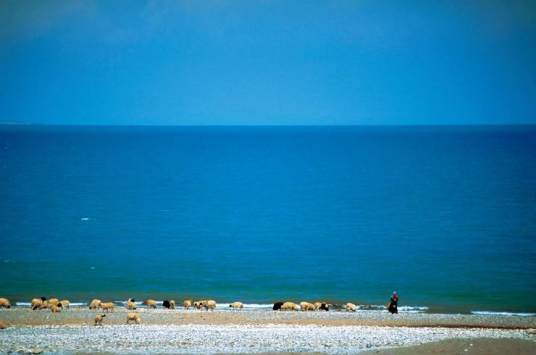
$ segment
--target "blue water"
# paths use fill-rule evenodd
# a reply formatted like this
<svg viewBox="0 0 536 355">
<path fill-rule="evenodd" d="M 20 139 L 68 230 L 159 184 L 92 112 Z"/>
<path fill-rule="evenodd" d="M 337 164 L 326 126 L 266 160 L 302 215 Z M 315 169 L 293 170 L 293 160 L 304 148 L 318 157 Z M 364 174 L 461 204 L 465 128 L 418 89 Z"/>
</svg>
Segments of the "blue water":
<svg viewBox="0 0 536 355">
<path fill-rule="evenodd" d="M 239 300 L 260 303 L 286 299 L 348 301 L 384 305 L 393 289 L 399 292 L 402 305 L 421 305 L 440 311 L 486 310 L 536 312 L 536 153 L 536 127 L 184 127 L 85 127 L 1 126 L 0 133 L 0 294 L 19 301 L 42 295 L 84 300 L 97 296 L 105 299 L 211 297 L 223 301 Z"/>
</svg>

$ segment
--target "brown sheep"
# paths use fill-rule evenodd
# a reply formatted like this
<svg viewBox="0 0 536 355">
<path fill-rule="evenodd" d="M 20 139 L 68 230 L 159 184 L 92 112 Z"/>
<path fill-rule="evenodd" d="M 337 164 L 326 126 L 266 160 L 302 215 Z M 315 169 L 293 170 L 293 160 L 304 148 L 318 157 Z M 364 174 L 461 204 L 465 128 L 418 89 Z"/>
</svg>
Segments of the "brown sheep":
<svg viewBox="0 0 536 355">
<path fill-rule="evenodd" d="M 69 300 L 62 300 L 58 303 L 60 303 L 63 309 L 69 309 L 70 305 L 70 304 Z"/>
<path fill-rule="evenodd" d="M 101 307 L 102 311 L 113 312 L 114 310 L 114 306 L 113 302 L 101 302 L 100 305 L 100 309 Z"/>
<path fill-rule="evenodd" d="M 169 301 L 170 305 L 170 309 L 174 309 L 176 308 L 176 304 L 175 300 L 171 300 Z"/>
<path fill-rule="evenodd" d="M 243 308 L 243 304 L 240 302 L 234 302 L 230 304 L 229 307 L 235 309 L 241 309 Z"/>
<path fill-rule="evenodd" d="M 0 330 L 2 329 L 6 329 L 8 326 L 6 323 L 0 320 Z"/>
<path fill-rule="evenodd" d="M 31 304 L 32 311 L 33 310 L 44 309 L 48 308 L 48 302 L 45 297 L 40 297 L 42 298 L 36 298 L 32 299 Z"/>
<path fill-rule="evenodd" d="M 94 310 L 98 309 L 102 303 L 100 299 L 94 299 L 90 302 L 89 307 L 89 309 Z"/>
<path fill-rule="evenodd" d="M 202 306 L 207 310 L 214 310 L 216 307 L 217 306 L 216 301 L 212 300 L 206 300 L 205 302 L 204 300 Z"/>
<path fill-rule="evenodd" d="M 345 306 L 345 308 L 347 311 L 354 312 L 357 310 L 357 306 L 355 304 L 351 303 L 347 303 Z"/>
<path fill-rule="evenodd" d="M 303 311 L 311 311 L 315 310 L 315 306 L 311 303 L 307 302 L 300 302 L 300 309 Z"/>
<path fill-rule="evenodd" d="M 292 302 L 286 302 L 281 306 L 281 310 L 284 311 L 296 311 L 300 310 L 300 306 Z"/>
<path fill-rule="evenodd" d="M 137 308 L 137 306 L 134 299 L 130 298 L 127 300 L 126 307 L 129 310 L 136 310 Z"/>
<path fill-rule="evenodd" d="M 198 310 L 202 308 L 203 307 L 205 302 L 207 301 L 204 300 L 199 300 L 201 301 L 197 301 L 193 302 L 193 304 L 194 308 L 198 309 Z"/>
<path fill-rule="evenodd" d="M 329 308 L 331 305 L 325 302 L 315 302 L 314 305 L 315 311 L 320 310 L 329 311 Z"/>
<path fill-rule="evenodd" d="M 37 298 L 35 298 L 31 300 L 31 309 L 33 310 L 40 309 L 42 307 L 43 303 L 43 299 Z"/>
<path fill-rule="evenodd" d="M 11 308 L 11 304 L 9 300 L 6 298 L 0 298 L 0 308 L 9 308 L 7 309 Z"/>
<path fill-rule="evenodd" d="M 59 306 L 57 305 L 61 302 L 56 298 L 52 298 L 48 300 L 48 307 L 51 308 L 53 306 Z"/>
<path fill-rule="evenodd" d="M 62 307 L 61 303 L 56 303 L 58 304 L 53 304 L 49 306 L 51 312 L 54 313 L 58 313 L 62 311 Z"/>
<path fill-rule="evenodd" d="M 100 314 L 95 317 L 94 324 L 96 326 L 102 326 L 103 318 L 107 316 L 104 314 Z"/>
<path fill-rule="evenodd" d="M 140 324 L 141 320 L 139 314 L 135 313 L 128 313 L 127 316 L 127 324 L 131 324 L 129 323 L 134 322 L 137 324 Z"/>
<path fill-rule="evenodd" d="M 155 300 L 151 299 L 148 299 L 146 300 L 142 303 L 148 307 L 146 308 L 150 308 L 155 309 L 157 308 L 157 302 Z"/>
<path fill-rule="evenodd" d="M 187 311 L 191 306 L 192 308 L 192 300 L 188 299 L 183 301 L 183 306 Z"/>
</svg>

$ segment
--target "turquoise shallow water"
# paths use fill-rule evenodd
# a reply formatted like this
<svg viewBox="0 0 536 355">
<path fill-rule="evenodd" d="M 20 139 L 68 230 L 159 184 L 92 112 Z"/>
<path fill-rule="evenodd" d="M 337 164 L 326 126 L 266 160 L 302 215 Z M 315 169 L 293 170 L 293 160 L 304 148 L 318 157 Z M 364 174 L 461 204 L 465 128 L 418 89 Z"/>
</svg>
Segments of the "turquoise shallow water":
<svg viewBox="0 0 536 355">
<path fill-rule="evenodd" d="M 86 127 L 1 126 L 0 135 L 0 294 L 19 301 L 42 295 L 84 300 L 96 296 L 115 299 L 153 297 L 157 298 L 212 297 L 224 301 L 239 299 L 255 304 L 284 299 L 326 299 L 384 305 L 393 289 L 399 292 L 402 304 L 427 306 L 438 311 L 463 311 L 478 310 L 536 312 L 533 298 L 536 291 L 536 130 L 535 126 L 501 127 Z"/>
</svg>

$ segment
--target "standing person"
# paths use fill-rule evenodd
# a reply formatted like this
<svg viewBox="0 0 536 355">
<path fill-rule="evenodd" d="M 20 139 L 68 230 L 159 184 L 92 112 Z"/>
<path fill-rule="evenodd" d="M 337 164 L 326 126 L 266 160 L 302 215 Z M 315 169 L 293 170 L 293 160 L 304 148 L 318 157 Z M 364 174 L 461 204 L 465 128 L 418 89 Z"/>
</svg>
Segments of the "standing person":
<svg viewBox="0 0 536 355">
<path fill-rule="evenodd" d="M 387 306 L 388 310 L 391 314 L 397 314 L 398 312 L 397 304 L 398 302 L 398 295 L 396 291 L 394 291 Z"/>
</svg>

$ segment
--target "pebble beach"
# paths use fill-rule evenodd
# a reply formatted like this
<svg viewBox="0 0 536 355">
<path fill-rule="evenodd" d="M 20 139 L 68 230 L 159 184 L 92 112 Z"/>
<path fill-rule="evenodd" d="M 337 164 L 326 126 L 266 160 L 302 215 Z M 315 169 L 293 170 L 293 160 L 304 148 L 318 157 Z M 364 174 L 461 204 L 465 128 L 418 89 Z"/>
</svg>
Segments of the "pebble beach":
<svg viewBox="0 0 536 355">
<path fill-rule="evenodd" d="M 121 307 L 107 314 L 102 327 L 93 326 L 93 319 L 99 312 L 80 307 L 67 310 L 54 314 L 46 310 L 35 311 L 25 308 L 16 308 L 0 311 L 0 319 L 10 326 L 0 332 L 0 352 L 45 353 L 258 353 L 312 352 L 317 353 L 353 353 L 365 351 L 379 351 L 459 339 L 493 339 L 527 343 L 530 350 L 536 350 L 536 317 L 447 314 L 403 313 L 396 315 L 375 311 L 285 312 L 266 310 L 238 310 L 218 309 L 214 311 L 147 309 L 136 310 L 141 318 L 141 325 L 125 325 L 127 310 Z"/>
</svg>

